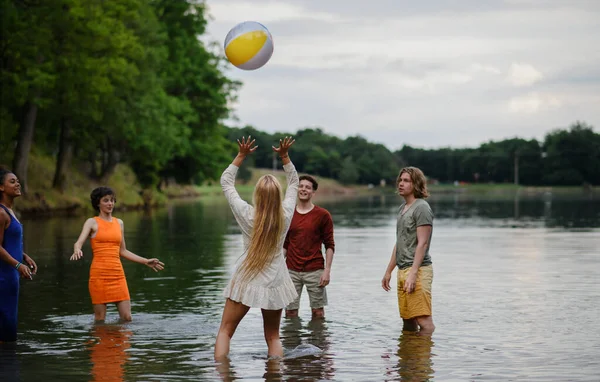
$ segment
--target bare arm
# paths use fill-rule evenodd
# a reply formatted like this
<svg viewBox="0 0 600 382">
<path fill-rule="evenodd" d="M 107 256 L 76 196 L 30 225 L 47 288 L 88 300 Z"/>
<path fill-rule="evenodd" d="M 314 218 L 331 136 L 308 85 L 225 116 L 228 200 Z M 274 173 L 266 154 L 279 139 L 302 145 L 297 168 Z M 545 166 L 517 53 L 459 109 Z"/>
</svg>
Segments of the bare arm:
<svg viewBox="0 0 600 382">
<path fill-rule="evenodd" d="M 429 239 L 431 235 L 432 229 L 432 225 L 423 225 L 417 227 L 417 244 L 415 252 L 415 257 L 413 261 L 413 264 L 409 272 L 404 286 L 404 290 L 409 293 L 413 292 L 415 287 L 419 268 L 421 265 L 428 247 L 429 247 Z"/>
<path fill-rule="evenodd" d="M 327 286 L 330 282 L 330 276 L 331 270 L 335 249 L 333 222 L 331 215 L 328 213 L 323 217 L 321 225 L 322 239 L 326 249 L 325 264 L 325 268 L 322 276 L 320 280 L 320 286 Z"/>
<path fill-rule="evenodd" d="M 128 250 L 127 251 L 124 232 L 124 225 L 121 219 L 118 219 L 119 223 L 121 227 L 122 237 L 120 248 L 120 256 L 136 263 L 143 264 L 148 266 L 157 272 L 164 269 L 164 263 L 160 262 L 159 260 L 155 258 L 151 259 L 147 259 L 143 257 L 139 256 Z"/>
<path fill-rule="evenodd" d="M 24 278 L 32 279 L 31 272 L 29 268 L 18 261 L 13 257 L 0 245 L 0 260 L 6 263 L 15 268 L 16 273 L 17 272 Z M 4 242 L 4 232 L 10 224 L 10 218 L 7 212 L 3 210 L 0 210 L 0 243 Z"/>
<path fill-rule="evenodd" d="M 391 289 L 389 284 L 391 279 L 391 275 L 393 271 L 396 266 L 396 245 L 394 245 L 390 260 L 386 269 L 384 276 L 382 280 L 382 288 L 387 291 Z"/>
<path fill-rule="evenodd" d="M 96 221 L 92 218 L 88 218 L 83 225 L 82 230 L 79 237 L 74 245 L 74 251 L 69 260 L 78 260 L 83 257 L 83 253 L 82 253 L 81 249 L 83 245 L 92 232 L 95 232 L 97 229 L 97 225 Z"/>
<path fill-rule="evenodd" d="M 10 219 L 7 213 L 2 209 L 0 212 L 0 243 L 2 243 L 4 238 L 4 232 L 8 227 L 10 223 Z M 19 262 L 15 259 L 0 245 L 0 260 L 7 263 L 13 267 L 17 266 Z"/>
</svg>

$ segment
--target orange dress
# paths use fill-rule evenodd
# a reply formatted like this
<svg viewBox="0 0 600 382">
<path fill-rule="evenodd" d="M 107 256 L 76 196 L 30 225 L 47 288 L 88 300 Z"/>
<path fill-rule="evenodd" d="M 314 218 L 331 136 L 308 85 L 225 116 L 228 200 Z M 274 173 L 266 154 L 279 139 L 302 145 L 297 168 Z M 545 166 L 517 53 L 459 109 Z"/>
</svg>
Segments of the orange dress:
<svg viewBox="0 0 600 382">
<path fill-rule="evenodd" d="M 93 254 L 93 258 L 90 271 L 89 288 L 92 304 L 103 304 L 130 300 L 129 292 L 122 264 L 120 258 L 120 247 L 122 239 L 121 227 L 117 218 L 113 217 L 110 223 L 98 217 L 94 217 L 97 223 L 98 227 L 96 234 L 91 240 L 91 245 Z"/>
</svg>

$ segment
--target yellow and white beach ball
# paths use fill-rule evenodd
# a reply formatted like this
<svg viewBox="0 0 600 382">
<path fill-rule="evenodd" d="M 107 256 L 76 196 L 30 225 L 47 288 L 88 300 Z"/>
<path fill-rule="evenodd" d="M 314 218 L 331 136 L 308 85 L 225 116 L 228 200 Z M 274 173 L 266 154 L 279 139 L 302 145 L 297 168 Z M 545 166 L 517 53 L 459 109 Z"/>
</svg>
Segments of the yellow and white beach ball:
<svg viewBox="0 0 600 382">
<path fill-rule="evenodd" d="M 259 68 L 266 64 L 272 56 L 274 48 L 272 36 L 266 27 L 258 22 L 250 21 L 246 21 L 237 25 L 230 30 L 226 36 L 224 44 L 225 53 L 229 61 L 235 66 L 244 70 L 254 70 Z"/>
</svg>

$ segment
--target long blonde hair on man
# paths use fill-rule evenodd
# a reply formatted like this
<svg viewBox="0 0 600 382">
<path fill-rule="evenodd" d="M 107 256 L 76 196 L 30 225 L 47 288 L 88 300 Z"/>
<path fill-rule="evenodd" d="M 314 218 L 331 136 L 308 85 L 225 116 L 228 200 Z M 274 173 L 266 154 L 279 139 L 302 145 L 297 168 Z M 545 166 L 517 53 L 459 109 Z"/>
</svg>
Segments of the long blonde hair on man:
<svg viewBox="0 0 600 382">
<path fill-rule="evenodd" d="M 263 176 L 258 180 L 253 194 L 254 210 L 254 220 L 253 229 L 247 255 L 241 266 L 241 276 L 242 280 L 248 280 L 259 274 L 272 260 L 281 246 L 281 240 L 285 227 L 285 221 L 282 203 L 282 189 L 280 183 L 273 175 L 268 174 Z"/>
</svg>

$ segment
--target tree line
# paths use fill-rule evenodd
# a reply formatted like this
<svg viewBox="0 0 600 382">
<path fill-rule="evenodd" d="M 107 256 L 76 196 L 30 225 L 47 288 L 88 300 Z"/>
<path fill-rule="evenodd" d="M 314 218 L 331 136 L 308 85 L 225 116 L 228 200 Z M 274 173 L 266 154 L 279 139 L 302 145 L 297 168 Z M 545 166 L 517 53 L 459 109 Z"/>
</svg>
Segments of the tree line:
<svg viewBox="0 0 600 382">
<path fill-rule="evenodd" d="M 583 122 L 575 122 L 570 127 L 549 132 L 542 141 L 517 138 L 486 142 L 475 148 L 454 148 L 422 149 L 406 145 L 393 152 L 383 145 L 370 142 L 358 135 L 342 139 L 325 133 L 319 128 L 298 130 L 294 135 L 298 140 L 294 147 L 294 163 L 299 171 L 336 179 L 347 184 L 379 184 L 382 179 L 388 184 L 395 182 L 399 169 L 405 166 L 415 166 L 421 168 L 429 179 L 443 183 L 465 182 L 470 183 L 515 183 L 523 185 L 600 185 L 600 134 L 594 132 L 593 127 Z M 234 139 L 243 135 L 255 136 L 258 146 L 269 147 L 282 136 L 290 133 L 269 134 L 249 126 L 242 128 L 230 128 L 228 139 Z M 275 159 L 267 149 L 254 153 L 250 163 L 257 167 L 271 168 Z"/>
<path fill-rule="evenodd" d="M 27 192 L 28 162 L 32 150 L 51 156 L 55 161 L 52 187 L 63 191 L 68 184 L 69 170 L 77 166 L 98 182 L 106 182 L 119 163 L 130 165 L 143 188 L 157 187 L 171 181 L 181 184 L 198 184 L 217 178 L 236 152 L 235 138 L 252 134 L 260 146 L 268 148 L 285 135 L 295 135 L 294 161 L 299 171 L 336 179 L 346 184 L 379 184 L 382 179 L 393 184 L 400 167 L 410 165 L 422 168 L 429 178 L 443 182 L 516 182 L 529 185 L 563 185 L 600 184 L 600 136 L 587 124 L 578 122 L 569 128 L 550 132 L 542 142 L 517 138 L 482 144 L 479 148 L 456 149 L 421 149 L 406 145 L 396 151 L 358 136 L 341 138 L 325 133 L 321 128 L 305 128 L 294 132 L 268 134 L 253 127 L 228 127 L 223 124 L 232 114 L 231 106 L 241 85 L 224 74 L 226 59 L 211 46 L 198 38 L 205 34 L 208 15 L 204 2 L 189 0 L 0 0 L 1 27 L 0 42 L 0 161 L 10 165 Z M 277 167 L 277 158 L 268 150 L 258 150 L 247 165 L 268 168 Z M 246 165 L 240 176 L 248 177 Z"/>
</svg>

